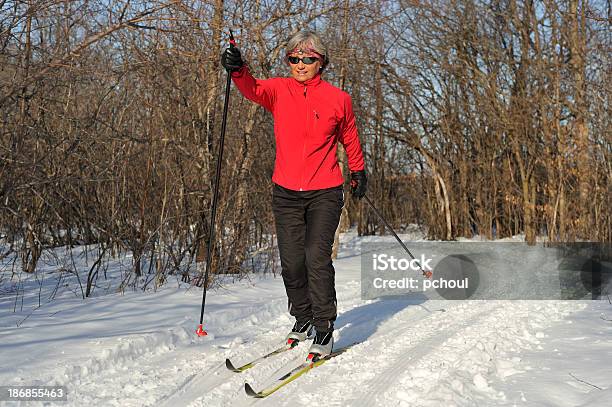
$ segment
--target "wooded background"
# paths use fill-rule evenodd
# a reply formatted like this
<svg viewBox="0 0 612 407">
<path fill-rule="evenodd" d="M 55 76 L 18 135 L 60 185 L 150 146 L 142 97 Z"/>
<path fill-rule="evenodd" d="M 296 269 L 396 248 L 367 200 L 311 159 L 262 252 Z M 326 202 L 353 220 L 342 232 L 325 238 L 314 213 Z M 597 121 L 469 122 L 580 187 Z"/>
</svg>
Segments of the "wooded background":
<svg viewBox="0 0 612 407">
<path fill-rule="evenodd" d="M 142 274 L 155 274 L 155 284 L 163 284 L 168 275 L 181 272 L 191 283 L 201 285 L 205 252 L 226 74 L 219 62 L 230 28 L 255 77 L 288 76 L 288 67 L 282 62 L 286 41 L 300 29 L 315 29 L 329 46 L 331 63 L 323 78 L 351 94 L 369 176 L 369 196 L 398 231 L 409 224 L 419 224 L 431 239 L 450 239 L 478 234 L 488 238 L 501 238 L 523 233 L 530 244 L 541 234 L 552 241 L 612 241 L 611 129 L 610 120 L 612 34 L 610 1 L 550 0 L 381 1 L 377 0 L 116 1 L 0 0 L 0 219 L 1 257 L 20 256 L 23 271 L 33 272 L 42 253 L 57 246 L 94 244 L 99 263 L 107 256 L 130 250 L 134 255 L 133 276 L 125 284 L 135 284 Z M 274 225 L 270 207 L 274 146 L 272 115 L 241 97 L 234 87 L 231 95 L 212 270 L 218 273 L 243 273 L 254 267 L 274 268 Z M 356 224 L 360 234 L 384 234 L 385 228 L 365 203 L 347 199 L 341 228 Z M 94 289 L 96 276 L 95 264 L 87 277 L 87 295 Z"/>
</svg>

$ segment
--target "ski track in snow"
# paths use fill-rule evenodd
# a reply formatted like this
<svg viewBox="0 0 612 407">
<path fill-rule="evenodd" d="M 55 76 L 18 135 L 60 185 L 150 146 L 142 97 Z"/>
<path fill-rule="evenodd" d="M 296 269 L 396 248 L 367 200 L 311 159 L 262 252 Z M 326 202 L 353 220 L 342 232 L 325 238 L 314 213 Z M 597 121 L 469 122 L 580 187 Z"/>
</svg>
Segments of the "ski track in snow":
<svg viewBox="0 0 612 407">
<path fill-rule="evenodd" d="M 325 406 L 439 406 L 508 405 L 504 393 L 492 390 L 488 383 L 519 372 L 520 350 L 537 348 L 546 328 L 582 307 L 558 301 L 472 301 L 411 303 L 404 301 L 361 301 L 355 281 L 340 286 L 342 308 L 338 320 L 337 347 L 359 341 L 351 350 L 303 376 L 263 401 L 245 396 L 243 387 L 245 381 L 261 389 L 268 378 L 273 379 L 300 362 L 307 352 L 307 344 L 263 363 L 241 374 L 232 373 L 223 366 L 226 356 L 240 364 L 277 346 L 269 339 L 284 335 L 289 321 L 283 299 L 274 300 L 253 315 L 233 319 L 236 326 L 249 325 L 256 332 L 248 342 L 238 343 L 241 339 L 219 346 L 202 346 L 203 342 L 184 328 L 121 340 L 114 349 L 105 351 L 102 356 L 84 361 L 82 365 L 68 367 L 60 381 L 69 385 L 69 405 L 241 406 L 261 404 L 279 406 L 310 405 L 314 399 L 325 400 Z M 372 311 L 379 316 L 382 309 L 389 309 L 389 318 L 373 322 Z M 351 314 L 343 323 L 343 315 Z"/>
<path fill-rule="evenodd" d="M 282 367 L 272 374 L 260 371 L 259 367 L 250 372 L 249 376 L 240 376 L 238 381 L 230 385 L 217 388 L 195 400 L 192 406 L 240 406 L 261 403 L 267 404 L 274 400 L 281 401 L 281 394 L 290 394 L 287 404 L 294 405 L 296 395 L 295 388 L 300 385 L 300 381 L 310 375 L 315 375 L 331 361 L 288 385 L 282 390 L 265 400 L 252 399 L 245 395 L 243 388 L 243 382 L 250 382 L 257 389 L 262 388 L 269 384 L 305 360 L 307 353 L 308 343 L 306 347 L 296 349 L 289 363 L 284 364 L 278 360 L 269 362 L 274 366 Z M 394 302 L 404 309 L 398 313 L 401 315 L 395 315 L 384 323 L 387 335 L 400 335 L 404 325 L 394 325 L 397 319 L 402 319 L 406 321 L 416 321 L 429 318 L 439 312 L 428 310 L 424 307 L 403 302 Z M 339 328 L 340 339 L 335 346 L 339 347 L 363 340 L 368 338 L 351 337 L 345 338 L 341 335 L 348 328 Z M 341 316 L 349 312 L 355 313 L 361 308 L 369 306 L 359 301 L 356 295 L 353 299 L 354 303 L 352 307 L 340 313 Z M 356 344 L 348 353 L 353 352 L 365 346 L 365 342 Z M 367 319 L 357 323 L 354 329 L 358 329 L 360 325 L 366 325 L 372 321 Z M 304 404 L 309 405 L 310 393 L 307 392 Z M 381 306 L 386 306 L 380 302 L 370 302 Z M 333 360 L 341 361 L 343 356 L 339 356 Z"/>
<path fill-rule="evenodd" d="M 223 345 L 205 347 L 207 339 L 194 338 L 194 333 L 182 327 L 166 332 L 151 333 L 138 337 L 118 338 L 119 344 L 102 352 L 101 356 L 90 358 L 77 365 L 66 367 L 60 377 L 56 375 L 47 377 L 43 382 L 66 384 L 69 388 L 70 397 L 67 405 L 108 405 L 133 406 L 152 405 L 178 406 L 187 405 L 215 389 L 238 389 L 241 396 L 244 392 L 242 388 L 246 378 L 253 382 L 256 377 L 274 373 L 274 369 L 286 362 L 288 366 L 300 356 L 299 348 L 260 364 L 254 371 L 237 374 L 226 369 L 224 363 L 226 356 L 239 363 L 246 361 L 278 346 L 282 341 L 278 341 L 285 333 L 292 322 L 286 312 L 286 299 L 282 298 L 271 301 L 265 307 L 259 307 L 254 315 L 243 316 L 236 319 L 231 312 L 222 311 L 222 315 L 211 315 L 207 319 L 212 326 L 215 319 L 232 321 L 232 325 L 241 327 L 250 326 L 255 335 L 246 341 L 236 338 Z M 352 304 L 358 302 L 359 292 L 354 282 L 348 282 L 346 292 L 339 295 L 339 301 Z M 277 338 L 277 343 L 270 342 L 270 338 Z"/>
<path fill-rule="evenodd" d="M 64 380 L 70 387 L 69 405 L 242 406 L 262 403 L 280 406 L 309 405 L 314 398 L 321 397 L 327 406 L 405 406 L 472 405 L 494 401 L 503 406 L 505 400 L 504 393 L 493 391 L 488 384 L 491 375 L 501 378 L 521 371 L 514 367 L 521 359 L 510 356 L 523 350 L 537 347 L 543 329 L 577 309 L 575 304 L 558 302 L 500 301 L 429 302 L 418 304 L 402 301 L 362 301 L 354 281 L 340 288 L 342 309 L 338 320 L 351 313 L 350 321 L 338 327 L 336 347 L 361 341 L 349 351 L 307 374 L 265 400 L 252 399 L 244 394 L 243 385 L 245 381 L 259 388 L 302 361 L 307 351 L 308 344 L 264 362 L 251 370 L 238 374 L 228 371 L 224 365 L 225 356 L 240 363 L 274 348 L 279 343 L 270 343 L 270 338 L 284 335 L 290 320 L 286 314 L 284 299 L 274 300 L 254 315 L 233 320 L 236 325 L 252 325 L 256 333 L 249 342 L 202 347 L 202 342 L 184 328 L 125 340 L 114 349 L 66 370 Z M 384 309 L 389 309 L 389 318 L 372 326 L 372 310 Z M 351 382 L 350 388 L 345 384 L 348 376 Z"/>
<path fill-rule="evenodd" d="M 489 405 L 493 402 L 505 403 L 505 394 L 491 390 L 488 380 L 491 376 L 502 378 L 520 372 L 517 368 L 519 357 L 507 358 L 508 354 L 516 353 L 523 349 L 537 347 L 542 330 L 567 314 L 571 306 L 566 302 L 559 311 L 559 303 L 549 304 L 518 302 L 510 304 L 506 302 L 478 302 L 466 305 L 480 310 L 475 313 L 471 310 L 456 309 L 460 322 L 451 327 L 438 326 L 434 327 L 438 332 L 422 343 L 418 343 L 414 350 L 403 357 L 401 353 L 406 350 L 406 344 L 398 344 L 399 353 L 394 364 L 378 375 L 373 385 L 366 384 L 358 388 L 368 388 L 367 394 L 353 405 L 416 406 Z"/>
<path fill-rule="evenodd" d="M 456 336 L 459 331 L 473 323 L 481 315 L 495 308 L 494 304 L 473 304 L 462 304 L 444 314 L 436 315 L 426 321 L 422 321 L 412 326 L 406 326 L 406 330 L 400 335 L 393 337 L 385 335 L 380 344 L 384 350 L 383 357 L 373 354 L 373 349 L 368 353 L 370 361 L 366 359 L 366 363 L 374 368 L 370 375 L 375 376 L 359 387 L 362 391 L 361 397 L 354 399 L 354 405 L 363 406 L 373 406 L 378 395 L 385 391 L 407 368 L 409 363 L 412 364 L 417 360 L 435 350 L 445 338 Z M 371 349 L 377 344 L 370 344 Z M 381 358 L 385 363 L 380 364 Z M 364 393 L 363 389 L 368 389 Z"/>
<path fill-rule="evenodd" d="M 286 405 L 308 405 L 311 392 L 325 394 L 325 404 L 331 406 L 339 406 L 348 405 L 363 406 L 386 405 L 376 403 L 376 396 L 387 388 L 395 378 L 408 368 L 408 364 L 429 350 L 435 348 L 437 344 L 477 318 L 484 313 L 499 305 L 475 303 L 448 303 L 444 312 L 431 312 L 424 315 L 420 309 L 411 307 L 398 314 L 384 326 L 376 336 L 353 348 L 345 354 L 336 358 L 337 364 L 328 363 L 309 373 L 299 385 L 306 389 L 297 398 L 288 386 L 299 386 L 294 383 L 287 386 L 287 392 L 277 395 L 277 405 Z M 348 390 L 345 382 L 333 379 L 351 377 L 351 386 Z"/>
<path fill-rule="evenodd" d="M 501 380 L 510 375 L 522 372 L 517 368 L 521 358 L 514 356 L 523 349 L 537 348 L 544 329 L 576 310 L 575 304 L 558 302 L 498 301 L 472 301 L 448 306 L 445 313 L 433 313 L 416 321 L 410 309 L 401 313 L 388 324 L 396 327 L 389 329 L 381 329 L 381 333 L 313 371 L 285 387 L 281 392 L 273 394 L 268 401 L 280 406 L 308 405 L 319 396 L 329 406 L 440 406 L 507 405 L 504 393 L 492 391 L 488 384 L 489 379 Z M 347 376 L 351 385 L 347 387 Z"/>
<path fill-rule="evenodd" d="M 521 352 L 540 350 L 548 328 L 587 306 L 584 302 L 542 301 L 406 301 L 398 300 L 362 301 L 358 272 L 340 276 L 337 286 L 339 315 L 336 325 L 336 348 L 356 343 L 350 350 L 306 374 L 264 400 L 249 398 L 244 391 L 244 382 L 250 382 L 256 390 L 262 388 L 305 359 L 309 343 L 270 359 L 240 374 L 225 369 L 224 359 L 228 357 L 236 364 L 244 363 L 279 346 L 293 322 L 286 309 L 286 299 L 277 288 L 283 286 L 279 280 L 275 282 L 277 287 L 269 291 L 270 285 L 262 284 L 254 299 L 240 291 L 231 292 L 227 302 L 214 313 L 207 314 L 207 325 L 219 327 L 207 338 L 197 338 L 186 319 L 163 330 L 112 338 L 105 350 L 72 365 L 45 370 L 38 383 L 68 385 L 70 406 L 98 405 L 111 406 L 212 406 L 219 407 L 257 405 L 272 406 L 308 406 L 314 403 L 329 406 L 512 406 L 521 401 L 509 397 L 495 385 L 514 375 L 529 371 L 531 367 L 521 360 Z M 350 246 L 338 263 L 346 270 L 359 270 L 360 256 L 350 254 Z M 95 339 L 84 342 L 94 350 L 101 342 Z M 591 398 L 604 398 L 599 394 L 593 394 Z"/>
<path fill-rule="evenodd" d="M 234 405 L 247 405 L 256 402 L 244 394 L 244 382 L 256 383 L 257 379 L 268 377 L 275 378 L 288 371 L 305 357 L 305 353 L 310 342 L 297 347 L 297 348 L 263 362 L 251 370 L 240 373 L 231 372 L 225 368 L 224 363 L 222 369 L 213 374 L 218 377 L 212 381 L 201 378 L 193 381 L 183 388 L 170 394 L 161 405 L 169 407 L 179 405 L 201 406 Z M 229 357 L 237 364 L 243 363 L 274 349 L 282 344 L 282 339 L 271 344 L 269 340 L 271 331 L 274 337 L 281 338 L 286 334 L 291 321 L 287 316 L 285 306 L 278 309 L 279 315 L 272 321 L 264 326 L 264 333 L 258 336 L 255 340 L 244 346 L 242 350 L 235 348 L 224 357 Z M 349 308 L 359 303 L 360 294 L 356 282 L 350 281 L 338 296 L 339 303 L 350 304 Z"/>
<path fill-rule="evenodd" d="M 247 346 L 238 338 L 223 346 L 207 346 L 207 339 L 195 338 L 193 332 L 177 326 L 178 335 L 173 332 L 162 332 L 135 339 L 129 339 L 111 351 L 106 351 L 101 358 L 93 358 L 82 365 L 66 369 L 65 381 L 72 391 L 69 402 L 74 405 L 97 404 L 126 406 L 131 405 L 163 405 L 176 406 L 185 405 L 205 392 L 226 382 L 232 373 L 227 370 L 224 363 L 225 357 L 230 356 L 228 348 L 232 348 L 234 352 Z M 273 324 L 279 326 L 288 318 L 284 315 L 285 307 L 285 300 L 275 300 L 258 310 L 256 319 L 274 316 Z M 232 320 L 231 312 L 229 317 L 236 326 L 253 325 L 254 317 L 251 315 Z M 266 336 L 265 329 L 255 327 L 253 331 L 258 331 L 259 335 Z M 213 325 L 217 315 L 209 317 L 208 321 Z M 259 347 L 253 346 L 253 352 Z M 223 317 L 228 318 L 227 312 Z"/>
</svg>

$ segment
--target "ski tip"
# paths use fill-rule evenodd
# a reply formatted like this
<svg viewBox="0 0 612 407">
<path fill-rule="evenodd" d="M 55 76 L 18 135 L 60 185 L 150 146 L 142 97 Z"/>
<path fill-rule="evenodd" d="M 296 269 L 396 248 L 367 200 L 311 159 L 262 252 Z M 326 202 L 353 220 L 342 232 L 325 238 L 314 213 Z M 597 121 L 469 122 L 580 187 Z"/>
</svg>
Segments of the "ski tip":
<svg viewBox="0 0 612 407">
<path fill-rule="evenodd" d="M 225 364 L 228 369 L 235 372 L 239 372 L 239 371 L 232 363 L 229 358 L 226 358 Z"/>
<path fill-rule="evenodd" d="M 257 398 L 261 398 L 262 396 L 254 390 L 250 384 L 245 382 L 244 389 L 245 387 L 245 391 L 248 396 Z"/>
</svg>

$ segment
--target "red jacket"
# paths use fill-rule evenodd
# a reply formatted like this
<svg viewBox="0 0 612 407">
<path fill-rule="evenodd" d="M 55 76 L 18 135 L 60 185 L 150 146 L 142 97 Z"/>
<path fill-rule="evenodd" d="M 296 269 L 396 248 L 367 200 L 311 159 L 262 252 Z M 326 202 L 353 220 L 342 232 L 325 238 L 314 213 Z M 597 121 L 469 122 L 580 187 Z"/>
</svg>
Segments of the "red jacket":
<svg viewBox="0 0 612 407">
<path fill-rule="evenodd" d="M 339 186 L 343 181 L 336 154 L 337 140 L 342 143 L 347 153 L 350 172 L 364 169 L 364 161 L 355 123 L 350 95 L 322 80 L 320 75 L 302 83 L 292 78 L 273 78 L 265 80 L 254 79 L 246 66 L 232 73 L 232 78 L 237 87 L 246 98 L 261 105 L 273 114 L 276 145 L 276 158 L 272 181 L 285 188 L 298 191 L 315 190 Z"/>
</svg>

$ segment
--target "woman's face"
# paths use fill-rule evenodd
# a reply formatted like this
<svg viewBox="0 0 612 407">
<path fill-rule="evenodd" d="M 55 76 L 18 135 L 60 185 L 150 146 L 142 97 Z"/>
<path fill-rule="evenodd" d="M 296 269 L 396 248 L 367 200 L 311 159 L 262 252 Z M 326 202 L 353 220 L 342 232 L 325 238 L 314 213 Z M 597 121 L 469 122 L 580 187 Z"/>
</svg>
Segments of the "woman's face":
<svg viewBox="0 0 612 407">
<path fill-rule="evenodd" d="M 315 53 L 309 52 L 304 52 L 300 50 L 299 52 L 292 52 L 288 55 L 289 59 L 297 58 L 301 59 L 297 63 L 293 63 L 290 59 L 289 64 L 291 70 L 291 74 L 293 78 L 300 82 L 306 81 L 316 76 L 319 71 L 321 67 L 321 61 L 319 55 Z M 303 59 L 308 57 L 317 59 L 314 63 L 308 64 L 304 63 Z"/>
</svg>

